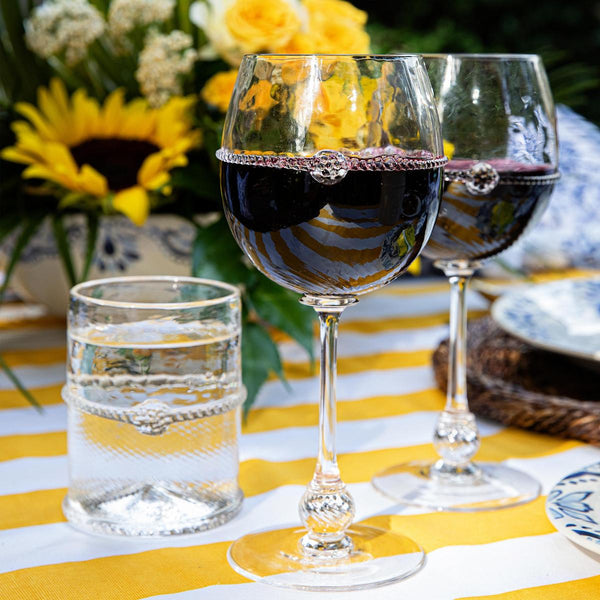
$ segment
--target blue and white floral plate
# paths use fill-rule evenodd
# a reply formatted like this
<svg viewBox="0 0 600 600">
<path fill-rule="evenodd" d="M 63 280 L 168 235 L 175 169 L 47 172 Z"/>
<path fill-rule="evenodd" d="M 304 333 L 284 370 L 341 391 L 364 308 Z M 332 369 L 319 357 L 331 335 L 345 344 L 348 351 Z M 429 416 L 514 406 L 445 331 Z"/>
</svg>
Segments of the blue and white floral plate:
<svg viewBox="0 0 600 600">
<path fill-rule="evenodd" d="M 551 490 L 546 501 L 546 513 L 554 527 L 572 541 L 596 554 L 600 554 L 600 461 L 577 471 L 563 478 Z"/>
<path fill-rule="evenodd" d="M 547 350 L 572 356 L 600 366 L 600 277 L 582 279 L 567 279 L 520 289 L 501 297 L 492 306 L 492 317 L 504 330 L 530 344 Z"/>
</svg>

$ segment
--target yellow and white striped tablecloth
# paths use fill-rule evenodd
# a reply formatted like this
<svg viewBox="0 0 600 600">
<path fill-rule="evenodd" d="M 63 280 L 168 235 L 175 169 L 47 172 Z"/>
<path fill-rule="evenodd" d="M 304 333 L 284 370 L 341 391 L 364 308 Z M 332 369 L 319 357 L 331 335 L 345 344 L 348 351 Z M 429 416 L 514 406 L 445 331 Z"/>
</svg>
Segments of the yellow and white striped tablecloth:
<svg viewBox="0 0 600 600">
<path fill-rule="evenodd" d="M 9 306 L 0 309 L 0 352 L 46 408 L 41 415 L 30 409 L 5 376 L 0 376 L 0 600 L 132 600 L 154 598 L 165 600 L 277 600 L 314 598 L 316 594 L 282 590 L 247 581 L 230 568 L 225 557 L 230 541 L 252 530 L 297 522 L 297 502 L 312 473 L 316 451 L 318 382 L 300 348 L 287 341 L 281 345 L 292 393 L 274 379 L 264 387 L 244 429 L 240 451 L 240 480 L 246 497 L 241 514 L 224 526 L 202 534 L 171 539 L 139 540 L 84 535 L 68 526 L 59 507 L 68 485 L 66 447 L 66 411 L 59 394 L 64 378 L 65 345 L 63 324 L 53 319 L 37 318 L 35 309 L 17 324 Z M 551 526 L 544 513 L 544 497 L 521 507 L 477 514 L 428 513 L 394 506 L 371 487 L 369 479 L 376 470 L 410 459 L 434 457 L 431 438 L 437 411 L 443 407 L 443 395 L 436 390 L 430 365 L 431 352 L 446 334 L 448 288 L 442 281 L 400 283 L 373 294 L 345 312 L 341 324 L 338 393 L 338 448 L 341 471 L 357 503 L 357 520 L 389 526 L 418 540 L 427 551 L 427 566 L 415 576 L 395 585 L 365 592 L 330 594 L 330 598 L 359 600 L 492 598 L 500 600 L 592 600 L 600 597 L 600 560 L 569 542 Z M 556 439 L 481 421 L 482 445 L 478 459 L 505 462 L 541 480 L 544 495 L 564 475 L 581 466 L 600 460 L 600 449 L 579 442 Z M 482 312 L 487 305 L 474 293 L 469 304 L 473 312 Z"/>
</svg>

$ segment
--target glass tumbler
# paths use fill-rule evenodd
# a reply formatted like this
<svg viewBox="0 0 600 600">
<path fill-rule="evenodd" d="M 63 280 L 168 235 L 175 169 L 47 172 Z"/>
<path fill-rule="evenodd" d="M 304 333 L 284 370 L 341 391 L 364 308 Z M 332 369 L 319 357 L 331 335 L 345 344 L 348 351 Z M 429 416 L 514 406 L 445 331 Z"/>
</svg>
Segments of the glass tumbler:
<svg viewBox="0 0 600 600">
<path fill-rule="evenodd" d="M 68 520 L 78 528 L 99 533 L 144 536 L 187 534 L 200 531 L 225 523 L 239 511 L 243 496 L 238 484 L 240 408 L 246 394 L 241 382 L 240 351 L 240 296 L 237 288 L 223 283 L 192 278 L 158 277 L 128 277 L 92 281 L 75 286 L 71 291 L 68 321 L 68 349 L 67 382 L 62 391 L 68 410 L 69 490 L 62 507 Z"/>
</svg>

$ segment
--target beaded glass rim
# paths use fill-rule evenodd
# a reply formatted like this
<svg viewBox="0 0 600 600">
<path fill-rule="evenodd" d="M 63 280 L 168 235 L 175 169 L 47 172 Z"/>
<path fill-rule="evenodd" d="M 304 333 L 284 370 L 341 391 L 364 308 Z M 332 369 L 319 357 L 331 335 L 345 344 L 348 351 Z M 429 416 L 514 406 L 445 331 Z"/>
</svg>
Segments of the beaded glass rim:
<svg viewBox="0 0 600 600">
<path fill-rule="evenodd" d="M 260 166 L 310 172 L 315 172 L 325 163 L 335 162 L 337 167 L 349 171 L 381 171 L 420 170 L 438 168 L 442 167 L 449 161 L 445 156 L 431 157 L 410 157 L 395 153 L 383 153 L 370 156 L 359 156 L 346 154 L 335 150 L 322 150 L 311 156 L 287 156 L 260 154 L 238 153 L 222 148 L 216 151 L 217 158 L 222 162 L 245 165 Z"/>
</svg>

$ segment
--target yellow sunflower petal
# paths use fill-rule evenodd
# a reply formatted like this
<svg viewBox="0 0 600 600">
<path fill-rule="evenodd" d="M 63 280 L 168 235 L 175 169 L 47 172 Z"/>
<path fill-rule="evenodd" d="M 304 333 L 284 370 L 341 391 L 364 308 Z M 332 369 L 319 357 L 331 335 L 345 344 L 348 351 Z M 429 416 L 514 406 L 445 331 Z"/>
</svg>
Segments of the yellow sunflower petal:
<svg viewBox="0 0 600 600">
<path fill-rule="evenodd" d="M 168 171 L 162 171 L 153 178 L 145 182 L 144 188 L 151 191 L 156 190 L 163 187 L 169 182 L 170 178 Z"/>
<path fill-rule="evenodd" d="M 45 153 L 45 157 L 47 164 L 51 165 L 56 169 L 72 174 L 76 174 L 78 171 L 78 167 L 69 149 L 64 144 L 56 143 L 46 144 Z"/>
<path fill-rule="evenodd" d="M 22 177 L 26 179 L 33 179 L 38 178 L 54 182 L 64 187 L 77 190 L 77 182 L 63 174 L 59 173 L 53 169 L 44 165 L 36 164 L 32 164 L 23 171 Z"/>
<path fill-rule="evenodd" d="M 80 173 L 79 180 L 80 190 L 84 192 L 100 198 L 106 196 L 109 192 L 107 179 L 105 177 L 92 167 L 88 165 L 83 165 Z"/>
<path fill-rule="evenodd" d="M 154 179 L 158 174 L 164 170 L 165 166 L 165 160 L 161 153 L 154 153 L 145 159 L 138 173 L 138 183 L 149 190 L 148 182 Z"/>
<path fill-rule="evenodd" d="M 67 92 L 66 87 L 63 81 L 59 78 L 51 78 L 50 85 L 50 91 L 53 97 L 56 104 L 64 114 L 70 114 L 70 107 L 69 98 Z"/>
<path fill-rule="evenodd" d="M 139 186 L 135 186 L 118 192 L 114 197 L 112 205 L 115 210 L 124 214 L 135 224 L 139 226 L 143 225 L 147 218 L 150 208 L 150 203 L 148 195 L 145 189 Z"/>
<path fill-rule="evenodd" d="M 16 147 L 8 147 L 0 151 L 0 158 L 4 159 L 4 160 L 18 163 L 29 164 L 35 162 L 35 157 L 33 157 L 29 154 L 21 150 Z"/>
<path fill-rule="evenodd" d="M 26 117 L 32 124 L 42 138 L 53 141 L 57 139 L 56 133 L 43 117 L 36 107 L 28 103 L 20 102 L 15 105 L 16 111 Z"/>
<path fill-rule="evenodd" d="M 74 93 L 72 98 L 73 108 L 73 140 L 72 144 L 76 144 L 85 139 L 89 139 L 97 134 L 102 134 L 100 123 L 100 108 L 98 102 L 94 99 L 88 97 L 85 90 L 79 89 Z"/>
<path fill-rule="evenodd" d="M 55 131 L 58 139 L 64 139 L 70 128 L 69 116 L 56 102 L 53 96 L 48 89 L 41 86 L 38 90 L 38 106 L 46 120 Z"/>
<path fill-rule="evenodd" d="M 121 132 L 123 124 L 124 89 L 117 89 L 108 96 L 102 110 L 100 126 L 104 137 L 113 137 Z"/>
</svg>

